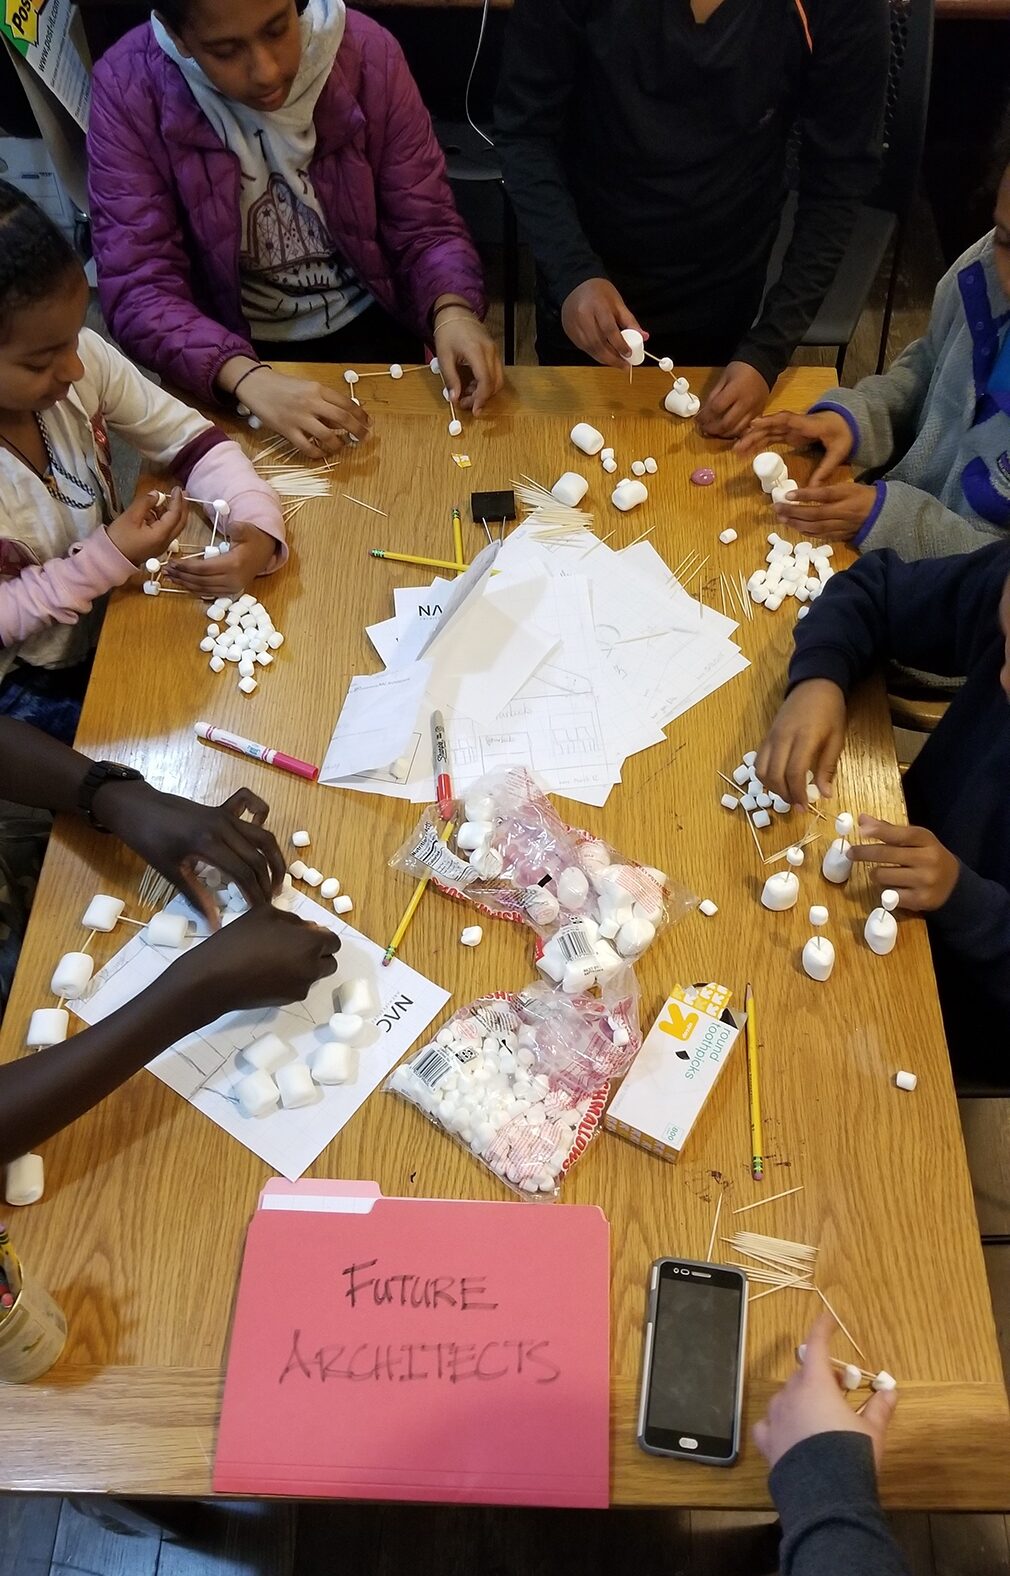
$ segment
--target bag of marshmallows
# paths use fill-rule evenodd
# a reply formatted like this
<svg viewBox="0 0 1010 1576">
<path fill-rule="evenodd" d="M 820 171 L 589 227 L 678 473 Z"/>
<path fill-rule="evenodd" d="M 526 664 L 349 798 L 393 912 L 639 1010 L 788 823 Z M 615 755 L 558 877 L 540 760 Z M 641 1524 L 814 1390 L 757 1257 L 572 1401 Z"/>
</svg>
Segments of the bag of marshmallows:
<svg viewBox="0 0 1010 1576">
<path fill-rule="evenodd" d="M 556 1197 L 562 1180 L 600 1126 L 613 1079 L 624 1075 L 641 1046 L 636 983 L 632 970 L 623 968 L 598 998 L 565 996 L 539 982 L 514 993 L 485 996 L 455 1014 L 430 1042 L 398 1065 L 383 1086 L 418 1107 L 514 1190 L 526 1196 Z"/>
<path fill-rule="evenodd" d="M 693 908 L 697 899 L 660 869 L 629 860 L 601 839 L 567 825 L 530 773 L 521 767 L 494 771 L 478 781 L 456 805 L 451 836 L 443 841 L 444 826 L 437 807 L 429 807 L 408 842 L 399 849 L 390 864 L 418 879 L 427 876 L 446 894 L 466 899 L 485 914 L 531 925 L 541 939 L 538 969 L 569 994 L 598 986 L 644 953 L 660 931 Z"/>
</svg>

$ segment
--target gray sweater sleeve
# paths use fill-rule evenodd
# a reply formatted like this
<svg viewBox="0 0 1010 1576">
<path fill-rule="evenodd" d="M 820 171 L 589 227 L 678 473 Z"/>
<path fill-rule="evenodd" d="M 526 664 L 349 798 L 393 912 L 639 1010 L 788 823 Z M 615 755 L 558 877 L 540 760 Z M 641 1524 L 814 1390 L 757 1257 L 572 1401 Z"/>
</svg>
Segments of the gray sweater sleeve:
<svg viewBox="0 0 1010 1576">
<path fill-rule="evenodd" d="M 814 1435 L 792 1447 L 775 1466 L 769 1478 L 770 1491 L 781 1518 L 783 1534 L 780 1556 L 780 1576 L 870 1576 L 909 1576 L 908 1567 L 888 1528 L 878 1498 L 871 1442 L 865 1434 L 839 1431 Z"/>
<path fill-rule="evenodd" d="M 888 480 L 877 483 L 878 501 L 867 522 L 853 540 L 852 545 L 863 551 L 891 548 L 905 561 L 929 558 L 941 558 L 977 550 L 992 541 L 1005 539 L 1006 532 L 978 517 L 966 518 L 951 510 L 930 494 L 906 482 Z"/>
</svg>

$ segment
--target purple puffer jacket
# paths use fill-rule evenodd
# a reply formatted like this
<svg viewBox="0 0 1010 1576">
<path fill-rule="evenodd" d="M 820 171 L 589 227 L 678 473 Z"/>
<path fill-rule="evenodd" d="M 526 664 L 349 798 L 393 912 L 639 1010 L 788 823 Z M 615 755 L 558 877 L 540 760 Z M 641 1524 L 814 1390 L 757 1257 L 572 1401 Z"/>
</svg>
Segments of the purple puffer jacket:
<svg viewBox="0 0 1010 1576">
<path fill-rule="evenodd" d="M 95 67 L 88 145 L 92 228 L 102 308 L 113 333 L 128 354 L 208 401 L 217 397 L 213 382 L 221 366 L 234 355 L 254 356 L 241 306 L 239 162 L 206 121 L 183 77 L 144 24 L 118 40 Z M 440 293 L 459 294 L 482 316 L 485 309 L 481 264 L 446 182 L 443 157 L 421 98 L 397 43 L 386 30 L 358 12 L 348 11 L 345 34 L 314 113 L 318 141 L 309 173 L 340 252 L 380 305 L 423 338 L 428 338 L 430 310 Z"/>
</svg>

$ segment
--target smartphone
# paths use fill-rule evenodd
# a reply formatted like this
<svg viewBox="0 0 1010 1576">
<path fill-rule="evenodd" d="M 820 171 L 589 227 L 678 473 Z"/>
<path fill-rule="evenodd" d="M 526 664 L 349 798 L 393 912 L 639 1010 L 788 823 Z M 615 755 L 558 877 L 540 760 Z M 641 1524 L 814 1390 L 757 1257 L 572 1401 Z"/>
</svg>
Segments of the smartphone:
<svg viewBox="0 0 1010 1576">
<path fill-rule="evenodd" d="M 644 1451 L 717 1465 L 733 1465 L 739 1453 L 747 1299 L 745 1273 L 735 1268 L 685 1259 L 665 1258 L 654 1261 L 651 1271 L 637 1442 Z"/>
</svg>

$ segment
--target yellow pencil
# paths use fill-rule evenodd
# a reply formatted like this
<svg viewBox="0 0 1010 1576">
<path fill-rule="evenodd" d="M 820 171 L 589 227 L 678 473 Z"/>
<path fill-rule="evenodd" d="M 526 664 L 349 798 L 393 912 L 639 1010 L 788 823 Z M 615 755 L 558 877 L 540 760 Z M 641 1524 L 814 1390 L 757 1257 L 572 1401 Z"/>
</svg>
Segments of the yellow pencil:
<svg viewBox="0 0 1010 1576">
<path fill-rule="evenodd" d="M 388 946 L 383 957 L 383 966 L 387 966 L 393 959 L 419 905 L 431 876 L 429 873 L 420 879 Z M 440 833 L 440 841 L 446 842 L 454 829 L 454 824 L 447 820 Z"/>
<path fill-rule="evenodd" d="M 752 986 L 748 981 L 745 996 L 747 1052 L 752 1150 L 752 1176 L 755 1181 L 763 1181 L 763 1141 L 759 1083 L 758 1048 L 755 1002 Z"/>
<path fill-rule="evenodd" d="M 459 562 L 406 554 L 382 549 L 370 549 L 369 552 L 372 557 L 422 566 L 458 571 L 468 570 L 469 565 L 461 561 Z"/>
<path fill-rule="evenodd" d="M 459 508 L 454 506 L 452 512 L 452 520 L 454 543 L 454 551 L 459 571 L 463 572 L 465 568 L 463 553 L 463 542 L 461 512 Z"/>
</svg>

